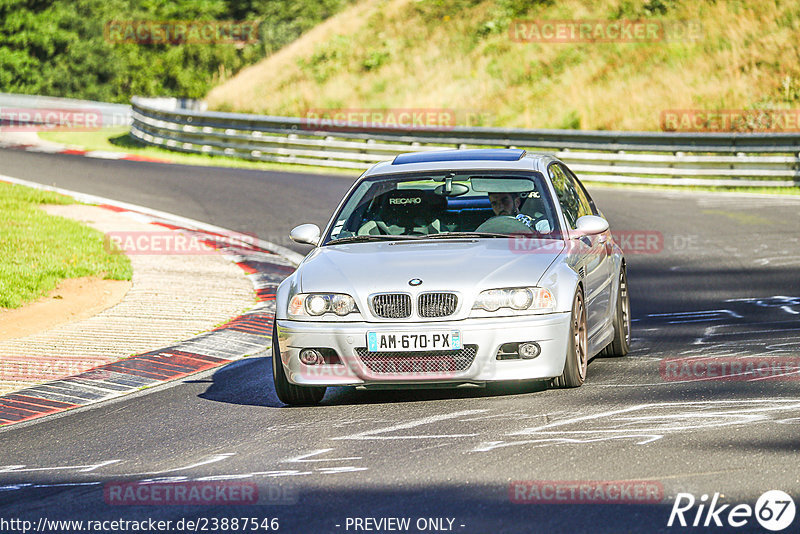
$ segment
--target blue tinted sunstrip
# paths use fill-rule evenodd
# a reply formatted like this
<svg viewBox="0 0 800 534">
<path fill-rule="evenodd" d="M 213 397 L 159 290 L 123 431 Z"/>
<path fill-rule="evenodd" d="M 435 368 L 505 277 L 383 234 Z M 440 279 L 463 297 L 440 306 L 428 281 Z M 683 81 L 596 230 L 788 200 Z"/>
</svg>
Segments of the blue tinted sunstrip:
<svg viewBox="0 0 800 534">
<path fill-rule="evenodd" d="M 478 161 L 482 160 L 501 161 L 517 161 L 525 155 L 525 150 L 519 149 L 469 149 L 465 150 L 454 150 L 430 152 L 417 152 L 398 155 L 393 161 L 392 165 L 396 165 L 416 163 L 428 163 L 454 161 Z"/>
<path fill-rule="evenodd" d="M 491 203 L 487 195 L 482 196 L 458 197 L 447 197 L 447 209 L 465 209 L 469 208 L 474 209 L 478 209 L 491 208 Z"/>
</svg>

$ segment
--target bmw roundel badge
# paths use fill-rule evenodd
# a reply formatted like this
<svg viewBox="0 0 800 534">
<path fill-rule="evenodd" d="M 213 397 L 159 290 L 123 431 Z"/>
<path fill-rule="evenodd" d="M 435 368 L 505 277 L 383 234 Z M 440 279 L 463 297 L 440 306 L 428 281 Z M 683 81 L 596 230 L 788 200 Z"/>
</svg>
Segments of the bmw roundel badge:
<svg viewBox="0 0 800 534">
<path fill-rule="evenodd" d="M 416 278 L 409 280 L 409 282 L 408 282 L 410 286 L 418 286 L 422 284 L 422 280 L 418 278 Z"/>
</svg>

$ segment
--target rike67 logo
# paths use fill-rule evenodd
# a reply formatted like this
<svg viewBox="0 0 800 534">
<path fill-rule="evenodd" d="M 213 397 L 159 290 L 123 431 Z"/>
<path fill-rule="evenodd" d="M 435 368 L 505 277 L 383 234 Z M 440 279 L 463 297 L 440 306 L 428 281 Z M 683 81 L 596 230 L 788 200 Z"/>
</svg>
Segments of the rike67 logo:
<svg viewBox="0 0 800 534">
<path fill-rule="evenodd" d="M 703 494 L 698 500 L 691 493 L 678 493 L 674 503 L 667 523 L 668 527 L 676 526 L 687 527 L 710 526 L 739 528 L 749 524 L 753 518 L 765 529 L 776 532 L 788 528 L 794 520 L 796 511 L 795 504 L 791 496 L 780 490 L 770 490 L 761 495 L 753 508 L 748 504 L 721 504 L 722 495 L 715 493 L 709 501 L 709 494 Z"/>
</svg>

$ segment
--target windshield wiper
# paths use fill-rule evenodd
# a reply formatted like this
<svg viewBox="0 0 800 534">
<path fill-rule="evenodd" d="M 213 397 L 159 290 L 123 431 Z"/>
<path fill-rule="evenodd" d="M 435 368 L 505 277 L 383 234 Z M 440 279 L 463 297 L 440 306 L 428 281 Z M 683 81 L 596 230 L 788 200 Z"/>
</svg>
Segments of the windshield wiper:
<svg viewBox="0 0 800 534">
<path fill-rule="evenodd" d="M 335 239 L 324 244 L 326 245 L 350 243 L 374 241 L 382 241 L 386 240 L 388 241 L 412 239 L 418 239 L 422 236 L 394 235 L 384 235 L 380 234 L 376 235 L 368 234 L 364 235 L 352 236 Z"/>
<path fill-rule="evenodd" d="M 507 238 L 514 237 L 506 234 L 486 232 L 445 232 L 447 233 L 431 234 L 424 236 L 425 239 L 438 239 L 461 238 Z"/>
</svg>

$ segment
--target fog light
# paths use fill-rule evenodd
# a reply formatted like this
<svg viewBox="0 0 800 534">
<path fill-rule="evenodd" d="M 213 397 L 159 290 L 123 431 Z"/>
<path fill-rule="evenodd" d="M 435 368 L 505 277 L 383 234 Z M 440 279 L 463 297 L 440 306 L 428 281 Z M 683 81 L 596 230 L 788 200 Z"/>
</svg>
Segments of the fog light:
<svg viewBox="0 0 800 534">
<path fill-rule="evenodd" d="M 308 365 L 315 365 L 323 363 L 323 356 L 321 352 L 315 349 L 302 349 L 299 357 L 302 364 Z"/>
<path fill-rule="evenodd" d="M 540 354 L 541 350 L 540 346 L 534 342 L 526 342 L 520 344 L 518 351 L 521 358 L 526 359 L 531 359 L 535 358 Z"/>
</svg>

